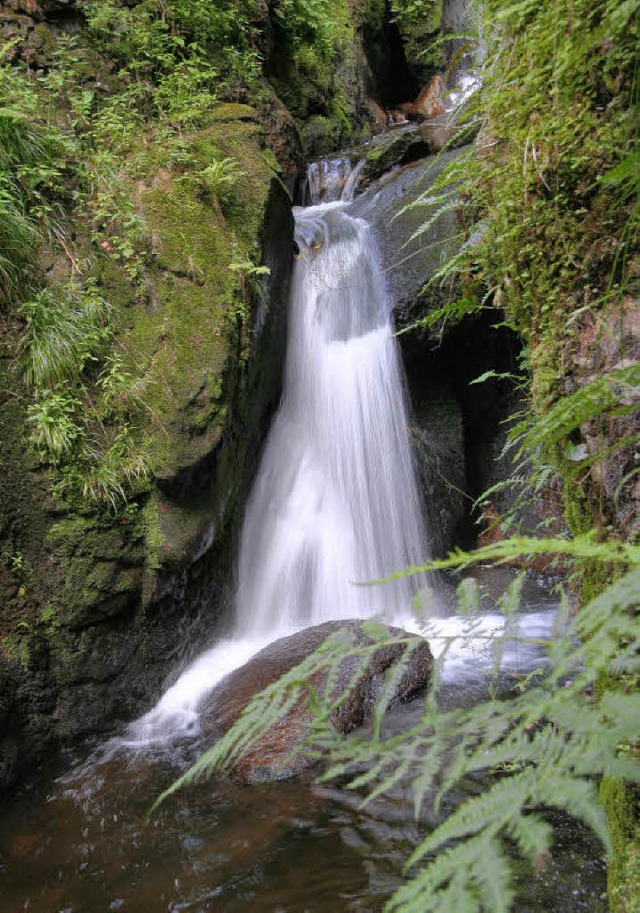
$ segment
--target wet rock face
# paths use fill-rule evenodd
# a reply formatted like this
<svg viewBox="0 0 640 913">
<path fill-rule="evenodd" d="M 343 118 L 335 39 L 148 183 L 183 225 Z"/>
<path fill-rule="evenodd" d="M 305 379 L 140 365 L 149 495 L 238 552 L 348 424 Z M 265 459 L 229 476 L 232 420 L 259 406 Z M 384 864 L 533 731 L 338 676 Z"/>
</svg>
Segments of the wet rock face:
<svg viewBox="0 0 640 913">
<path fill-rule="evenodd" d="M 203 728 L 218 737 L 229 729 L 238 719 L 252 698 L 310 655 L 333 633 L 343 631 L 353 647 L 373 643 L 362 630 L 360 621 L 327 622 L 282 639 L 264 649 L 246 664 L 227 677 L 212 694 L 203 712 Z M 302 753 L 291 755 L 308 735 L 311 717 L 303 694 L 283 719 L 266 733 L 253 748 L 236 763 L 231 776 L 240 782 L 248 783 L 293 777 L 311 765 L 314 760 Z M 347 734 L 363 724 L 371 715 L 381 694 L 386 674 L 402 657 L 406 649 L 406 644 L 391 643 L 378 649 L 346 700 L 337 705 L 330 719 L 337 732 Z M 395 689 L 391 705 L 408 702 L 426 691 L 430 678 L 432 657 L 428 642 L 416 636 L 415 645 L 406 668 Z M 331 697 L 339 695 L 357 672 L 358 657 L 346 657 L 332 686 Z M 326 673 L 320 671 L 309 681 L 317 693 L 323 693 L 326 685 Z M 409 636 L 399 628 L 388 627 L 389 639 Z"/>
<path fill-rule="evenodd" d="M 60 34 L 71 35 L 79 34 L 84 24 L 84 13 L 79 3 L 74 0 L 5 0 L 0 5 L 0 40 L 5 46 L 5 61 L 13 62 L 21 58 L 36 67 L 47 66 L 51 61 L 55 45 L 55 37 Z"/>
<path fill-rule="evenodd" d="M 617 389 L 623 414 L 592 418 L 580 425 L 580 444 L 575 445 L 572 459 L 576 462 L 588 456 L 593 460 L 582 494 L 596 524 L 613 529 L 624 538 L 633 541 L 640 533 L 640 477 L 638 473 L 640 454 L 637 441 L 640 433 L 640 394 L 636 385 L 629 380 Z M 620 302 L 612 302 L 604 312 L 586 311 L 580 330 L 572 339 L 573 346 L 568 347 L 566 362 L 570 366 L 564 377 L 564 388 L 567 395 L 575 394 L 581 387 L 594 382 L 611 372 L 630 371 L 640 362 L 640 310 L 637 297 L 625 295 Z"/>
<path fill-rule="evenodd" d="M 151 168 L 144 184 L 143 202 L 158 248 L 149 280 L 155 291 L 154 302 L 140 306 L 128 298 L 129 286 L 119 296 L 116 272 L 104 272 L 105 293 L 126 316 L 134 359 L 142 363 L 171 322 L 163 350 L 173 347 L 162 369 L 172 372 L 168 382 L 154 385 L 164 401 L 147 401 L 162 430 L 152 434 L 157 483 L 138 510 L 117 518 L 82 515 L 50 498 L 46 475 L 28 446 L 25 397 L 15 355 L 17 334 L 0 333 L 0 416 L 3 468 L 0 491 L 0 790 L 12 784 L 37 759 L 60 743 L 71 744 L 139 714 L 158 698 L 172 669 L 183 664 L 188 651 L 208 634 L 226 608 L 227 584 L 234 557 L 237 522 L 280 389 L 286 334 L 286 306 L 292 258 L 292 218 L 290 200 L 266 159 L 264 133 L 248 106 L 224 105 L 212 112 L 211 123 L 190 136 L 194 153 L 204 156 L 213 142 L 242 158 L 246 175 L 234 211 L 251 248 L 270 271 L 258 291 L 249 289 L 242 303 L 247 318 L 244 343 L 230 318 L 239 299 L 230 294 L 228 227 L 215 228 L 215 210 L 169 177 L 158 188 Z M 198 281 L 179 272 L 190 256 L 198 258 Z M 148 370 L 161 363 L 151 356 Z"/>
<path fill-rule="evenodd" d="M 372 184 L 353 204 L 351 211 L 371 222 L 378 239 L 386 281 L 394 306 L 394 319 L 399 328 L 405 327 L 429 310 L 455 299 L 455 291 L 448 285 L 436 284 L 429 286 L 428 293 L 422 290 L 434 273 L 455 250 L 459 229 L 455 212 L 450 210 L 440 215 L 426 231 L 421 228 L 432 213 L 432 209 L 414 204 L 423 196 L 428 196 L 430 188 L 443 170 L 458 154 L 457 150 L 422 160 L 385 174 L 380 180 Z M 415 134 L 407 132 L 409 138 L 412 142 Z"/>
</svg>

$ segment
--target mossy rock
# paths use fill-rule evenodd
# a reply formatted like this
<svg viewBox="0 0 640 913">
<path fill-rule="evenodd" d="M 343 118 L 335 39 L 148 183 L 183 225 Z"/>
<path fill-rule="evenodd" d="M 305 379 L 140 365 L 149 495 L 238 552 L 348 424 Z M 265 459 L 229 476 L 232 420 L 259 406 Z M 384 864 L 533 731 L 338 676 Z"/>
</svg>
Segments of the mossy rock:
<svg viewBox="0 0 640 913">
<path fill-rule="evenodd" d="M 434 72 L 444 67 L 446 63 L 446 51 L 440 40 L 443 14 L 443 0 L 430 0 L 421 7 L 420 15 L 400 14 L 395 18 L 401 37 L 407 63 L 420 85 L 426 84 Z"/>
<path fill-rule="evenodd" d="M 59 569 L 60 582 L 51 597 L 58 608 L 57 619 L 60 625 L 77 630 L 113 617 L 137 604 L 141 585 L 141 568 L 144 558 L 141 542 L 129 525 L 106 526 L 94 519 L 83 517 L 68 517 L 53 525 L 45 538 L 44 545 L 49 558 Z"/>
<path fill-rule="evenodd" d="M 374 137 L 364 145 L 354 150 L 354 154 L 366 160 L 361 174 L 360 185 L 362 187 L 378 179 L 396 167 L 406 165 L 435 154 L 451 152 L 471 142 L 474 138 L 472 130 L 463 131 L 448 123 L 448 115 L 444 114 L 422 124 L 414 124 L 393 129 Z"/>
<path fill-rule="evenodd" d="M 606 777 L 602 781 L 600 789 L 600 800 L 605 809 L 613 846 L 613 853 L 608 865 L 608 899 L 613 913 L 636 913 L 640 908 L 640 825 L 638 819 L 640 799 L 638 787 Z"/>
<path fill-rule="evenodd" d="M 123 274 L 113 263 L 103 264 L 102 273 L 107 292 L 122 301 L 120 341 L 129 370 L 142 383 L 143 419 L 136 432 L 148 455 L 151 472 L 156 478 L 169 479 L 217 447 L 226 426 L 235 387 L 238 361 L 252 320 L 252 305 L 236 264 L 255 262 L 272 181 L 277 180 L 272 157 L 265 154 L 264 135 L 250 106 L 225 104 L 212 112 L 207 126 L 184 138 L 189 160 L 178 169 L 168 169 L 163 162 L 162 149 L 155 150 L 152 137 L 146 137 L 139 178 L 130 188 L 148 232 L 153 253 L 146 275 L 144 299 L 122 302 Z M 206 185 L 206 169 L 213 162 L 231 162 L 228 181 L 217 196 Z"/>
<path fill-rule="evenodd" d="M 336 122 L 327 116 L 317 116 L 310 118 L 301 128 L 301 135 L 304 151 L 307 157 L 314 157 L 329 154 L 335 150 L 339 135 L 339 128 Z"/>
</svg>

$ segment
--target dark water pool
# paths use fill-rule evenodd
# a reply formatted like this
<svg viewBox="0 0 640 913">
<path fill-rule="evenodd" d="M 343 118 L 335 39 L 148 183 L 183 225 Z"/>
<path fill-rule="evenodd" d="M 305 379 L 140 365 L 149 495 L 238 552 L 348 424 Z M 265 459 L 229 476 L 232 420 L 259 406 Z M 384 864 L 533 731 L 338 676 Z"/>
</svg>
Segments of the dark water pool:
<svg viewBox="0 0 640 913">
<path fill-rule="evenodd" d="M 179 773 L 179 764 L 164 763 L 110 761 L 91 772 L 22 789 L 3 809 L 0 825 L 0 910 L 4 913 L 69 913 L 219 911 L 223 913 L 335 913 L 382 910 L 385 901 L 402 881 L 402 862 L 428 828 L 427 820 L 414 822 L 408 787 L 402 786 L 363 810 L 358 796 L 338 788 L 321 788 L 309 782 L 242 787 L 217 779 L 177 795 L 147 821 L 146 814 L 155 796 Z M 564 816 L 555 816 L 557 840 L 550 863 L 540 878 L 523 869 L 517 911 L 572 913 L 579 911 L 605 911 L 605 869 L 599 845 L 582 826 Z"/>
</svg>

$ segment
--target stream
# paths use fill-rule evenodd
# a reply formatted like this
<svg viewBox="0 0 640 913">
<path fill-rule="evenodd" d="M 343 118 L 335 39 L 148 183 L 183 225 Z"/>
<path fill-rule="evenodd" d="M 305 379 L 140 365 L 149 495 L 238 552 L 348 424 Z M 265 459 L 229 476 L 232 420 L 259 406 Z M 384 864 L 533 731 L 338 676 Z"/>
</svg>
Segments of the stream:
<svg viewBox="0 0 640 913">
<path fill-rule="evenodd" d="M 372 588 L 354 586 L 426 560 L 431 536 L 425 525 L 413 467 L 400 359 L 391 324 L 391 309 L 375 241 L 367 222 L 348 212 L 360 173 L 342 160 L 334 167 L 326 163 L 311 174 L 312 206 L 296 209 L 298 257 L 293 277 L 284 390 L 246 510 L 239 557 L 235 620 L 228 634 L 184 670 L 151 711 L 107 743 L 53 760 L 33 785 L 22 787 L 5 807 L 0 824 L 0 910 L 4 913 L 65 913 L 218 911 L 222 913 L 375 913 L 403 880 L 403 861 L 433 824 L 427 809 L 416 821 L 406 781 L 363 809 L 359 794 L 316 784 L 310 778 L 246 787 L 231 784 L 223 775 L 174 796 L 149 818 L 145 817 L 155 798 L 193 761 L 208 741 L 200 726 L 199 705 L 218 682 L 269 642 L 299 629 L 331 619 L 376 617 L 415 632 L 425 630 L 414 609 L 428 618 L 427 634 L 435 655 L 447 650 L 440 687 L 443 704 L 483 700 L 491 664 L 485 638 L 503 626 L 494 604 L 516 572 L 507 569 L 474 571 L 486 591 L 482 624 L 470 638 L 467 623 L 453 614 L 450 584 L 423 575 Z M 604 911 L 606 879 L 602 850 L 593 836 L 577 822 L 555 814 L 556 843 L 550 865 L 536 878 L 524 866 L 518 877 L 518 911 Z M 529 580 L 517 625 L 520 636 L 552 637 L 555 601 L 542 583 Z M 504 680 L 544 664 L 542 649 L 514 640 L 502 659 Z M 389 734 L 411 727 L 420 712 L 420 700 L 387 715 Z M 469 794 L 483 788 L 482 781 L 468 781 Z"/>
</svg>

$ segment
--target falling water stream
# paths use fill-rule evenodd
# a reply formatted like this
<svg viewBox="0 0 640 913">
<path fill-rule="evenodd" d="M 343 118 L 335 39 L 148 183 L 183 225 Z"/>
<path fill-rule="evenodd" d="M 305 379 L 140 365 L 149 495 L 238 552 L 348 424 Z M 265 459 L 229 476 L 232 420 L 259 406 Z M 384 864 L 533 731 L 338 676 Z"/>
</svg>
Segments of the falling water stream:
<svg viewBox="0 0 640 913">
<path fill-rule="evenodd" d="M 318 164 L 310 168 L 310 194 L 324 202 L 295 210 L 297 254 L 290 301 L 287 355 L 282 401 L 273 422 L 246 511 L 240 545 L 234 631 L 193 663 L 152 711 L 129 727 L 124 739 L 130 749 L 175 739 L 198 730 L 201 699 L 227 674 L 268 643 L 300 629 L 329 620 L 377 616 L 399 624 L 412 618 L 412 601 L 425 579 L 406 579 L 380 587 L 358 586 L 427 559 L 428 544 L 413 467 L 398 346 L 392 331 L 391 310 L 376 244 L 368 224 L 347 211 L 361 169 L 345 157 Z"/>
<path fill-rule="evenodd" d="M 461 619 L 443 616 L 442 601 L 420 576 L 370 588 L 358 585 L 424 560 L 430 552 L 412 462 L 401 367 L 391 323 L 391 310 L 374 238 L 366 222 L 350 214 L 349 205 L 360 171 L 342 158 L 311 171 L 312 206 L 296 210 L 297 257 L 290 303 L 288 349 L 282 402 L 273 423 L 246 511 L 241 539 L 234 627 L 228 637 L 205 652 L 181 674 L 156 707 L 78 765 L 52 771 L 59 776 L 20 793 L 0 821 L 0 911 L 58 913 L 225 911 L 260 913 L 375 912 L 402 880 L 402 863 L 430 822 L 414 820 L 405 782 L 363 811 L 354 796 L 305 781 L 241 789 L 218 778 L 168 804 L 150 821 L 144 815 L 156 795 L 190 762 L 201 745 L 199 708 L 212 687 L 266 644 L 295 630 L 327 620 L 373 616 L 417 631 L 413 607 L 419 602 L 434 614 L 429 635 L 435 653 L 449 646 L 443 680 L 476 700 L 490 659 L 464 640 L 449 641 L 465 631 Z M 602 911 L 603 868 L 583 829 L 559 822 L 564 855 L 535 886 L 520 882 L 527 901 L 519 910 Z M 520 621 L 529 634 L 548 635 L 553 619 L 553 600 L 531 584 L 528 609 Z M 540 661 L 539 650 L 507 652 L 503 662 L 526 670 Z M 410 726 L 419 709 L 414 706 L 389 719 L 390 732 Z M 500 628 L 502 617 L 489 611 L 480 626 L 484 634 Z M 503 571 L 500 583 L 506 583 L 512 572 Z"/>
</svg>

